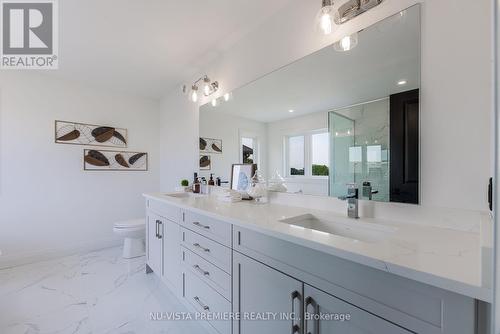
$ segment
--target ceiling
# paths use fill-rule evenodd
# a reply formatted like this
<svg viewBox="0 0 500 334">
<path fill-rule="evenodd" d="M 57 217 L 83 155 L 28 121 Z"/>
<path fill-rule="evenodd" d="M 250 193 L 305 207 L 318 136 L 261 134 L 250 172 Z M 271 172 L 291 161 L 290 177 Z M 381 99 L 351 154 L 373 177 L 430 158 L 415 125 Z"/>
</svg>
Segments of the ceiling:
<svg viewBox="0 0 500 334">
<path fill-rule="evenodd" d="M 230 102 L 222 102 L 215 108 L 208 104 L 201 107 L 202 111 L 226 113 L 266 123 L 291 118 L 310 113 L 329 110 L 386 97 L 392 94 L 420 87 L 420 25 L 418 8 L 413 7 L 405 11 L 404 15 L 395 15 L 368 28 L 359 33 L 359 43 L 357 47 L 348 52 L 337 52 L 330 46 L 267 75 L 233 92 Z M 404 85 L 398 85 L 398 81 L 403 79 L 408 82 Z M 288 110 L 295 110 L 291 114 Z"/>
<path fill-rule="evenodd" d="M 74 80 L 102 88 L 153 98 L 159 98 L 191 76 L 201 75 L 206 66 L 221 52 L 257 26 L 268 17 L 280 10 L 289 0 L 213 0 L 209 1 L 189 0 L 104 0 L 65 0 L 59 2 L 60 17 L 59 22 L 60 39 L 59 44 L 59 70 L 46 72 L 47 74 L 61 78 Z"/>
</svg>

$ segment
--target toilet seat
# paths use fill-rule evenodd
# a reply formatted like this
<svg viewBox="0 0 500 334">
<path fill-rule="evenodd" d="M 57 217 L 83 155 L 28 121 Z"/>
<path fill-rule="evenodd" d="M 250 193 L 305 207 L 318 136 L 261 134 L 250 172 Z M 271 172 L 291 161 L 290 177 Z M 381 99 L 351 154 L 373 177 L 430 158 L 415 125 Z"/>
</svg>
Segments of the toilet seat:
<svg viewBox="0 0 500 334">
<path fill-rule="evenodd" d="M 145 228 L 146 222 L 145 224 L 145 219 L 138 219 L 134 220 L 124 221 L 114 223 L 114 228 L 119 229 L 129 229 L 134 230 L 138 229 Z"/>
</svg>

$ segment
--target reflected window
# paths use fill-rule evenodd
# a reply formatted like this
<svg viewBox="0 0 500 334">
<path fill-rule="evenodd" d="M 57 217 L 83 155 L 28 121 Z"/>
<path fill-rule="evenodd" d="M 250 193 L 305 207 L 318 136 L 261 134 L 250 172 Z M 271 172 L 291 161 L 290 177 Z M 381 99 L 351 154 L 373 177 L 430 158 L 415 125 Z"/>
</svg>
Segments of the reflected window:
<svg viewBox="0 0 500 334">
<path fill-rule="evenodd" d="M 242 163 L 249 164 L 257 163 L 256 162 L 256 156 L 255 158 L 256 152 L 256 138 L 241 137 L 242 151 L 241 149 L 242 155 Z"/>
<path fill-rule="evenodd" d="M 381 145 L 374 145 L 370 146 L 367 146 L 367 162 L 372 163 L 378 163 L 382 162 L 382 149 Z"/>
<path fill-rule="evenodd" d="M 329 133 L 327 132 L 322 133 L 312 134 L 311 139 L 311 157 L 312 163 L 311 170 L 313 176 L 329 176 Z"/>
<path fill-rule="evenodd" d="M 362 162 L 362 147 L 360 146 L 352 146 L 354 147 L 349 147 L 349 162 L 353 163 L 357 163 Z"/>
<path fill-rule="evenodd" d="M 305 175 L 305 136 L 293 136 L 288 138 L 288 157 L 289 175 L 293 176 L 298 175 Z"/>
</svg>

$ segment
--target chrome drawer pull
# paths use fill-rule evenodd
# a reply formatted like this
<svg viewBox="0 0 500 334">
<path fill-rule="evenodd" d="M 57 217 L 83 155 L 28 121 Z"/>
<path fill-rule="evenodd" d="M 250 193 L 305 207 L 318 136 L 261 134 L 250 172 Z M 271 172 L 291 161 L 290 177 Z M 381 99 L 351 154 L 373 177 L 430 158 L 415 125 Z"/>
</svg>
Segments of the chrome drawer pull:
<svg viewBox="0 0 500 334">
<path fill-rule="evenodd" d="M 210 310 L 209 306 L 206 305 L 201 302 L 199 297 L 195 296 L 193 299 L 204 309 L 202 310 L 208 311 Z"/>
<path fill-rule="evenodd" d="M 205 276 L 209 276 L 210 274 L 209 272 L 204 270 L 198 265 L 194 265 L 193 268 L 197 270 L 199 272 Z"/>
<path fill-rule="evenodd" d="M 298 300 L 300 303 L 301 301 L 301 296 L 299 292 L 297 291 L 293 291 L 291 294 L 292 314 L 295 314 L 295 300 Z M 291 330 L 291 334 L 299 333 L 301 332 L 300 323 L 300 318 L 299 320 L 299 324 L 295 324 L 294 318 L 293 320 L 292 318 Z"/>
<path fill-rule="evenodd" d="M 210 226 L 201 224 L 201 223 L 196 221 L 196 222 L 191 223 L 196 226 L 201 227 L 205 229 L 210 229 Z"/>
<path fill-rule="evenodd" d="M 316 318 L 319 319 L 319 309 L 317 304 L 313 298 L 308 296 L 305 300 L 305 313 L 309 313 L 309 306 L 312 306 L 314 311 L 313 315 L 316 315 Z M 308 324 L 309 320 L 306 319 L 304 322 L 305 329 L 304 330 L 305 334 L 319 334 L 319 320 L 316 320 L 316 321 L 314 325 L 314 332 L 308 330 Z"/>
<path fill-rule="evenodd" d="M 199 243 L 194 243 L 193 246 L 203 250 L 205 252 L 210 252 L 210 249 L 202 247 Z"/>
</svg>

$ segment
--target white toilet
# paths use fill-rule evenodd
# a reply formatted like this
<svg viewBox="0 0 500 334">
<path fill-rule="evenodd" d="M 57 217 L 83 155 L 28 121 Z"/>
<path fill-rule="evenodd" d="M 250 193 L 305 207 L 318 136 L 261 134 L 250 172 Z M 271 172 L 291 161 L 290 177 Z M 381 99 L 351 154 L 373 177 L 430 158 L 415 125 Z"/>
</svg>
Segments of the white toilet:
<svg viewBox="0 0 500 334">
<path fill-rule="evenodd" d="M 123 254 L 123 258 L 129 259 L 145 255 L 145 218 L 133 220 L 123 221 L 114 223 L 113 231 L 118 235 L 124 238 Z"/>
</svg>

